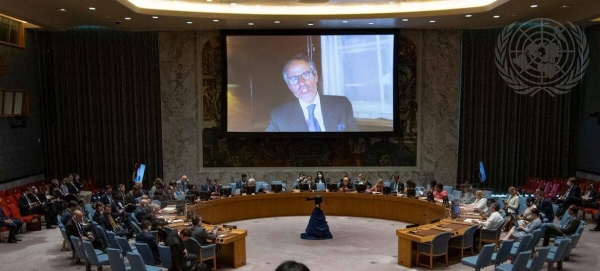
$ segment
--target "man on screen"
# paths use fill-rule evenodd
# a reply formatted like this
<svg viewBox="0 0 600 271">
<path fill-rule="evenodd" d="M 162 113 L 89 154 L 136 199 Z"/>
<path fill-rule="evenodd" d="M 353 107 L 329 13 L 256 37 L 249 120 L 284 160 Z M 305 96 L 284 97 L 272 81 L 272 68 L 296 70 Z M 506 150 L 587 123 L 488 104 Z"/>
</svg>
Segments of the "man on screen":
<svg viewBox="0 0 600 271">
<path fill-rule="evenodd" d="M 358 131 L 358 125 L 354 117 L 352 106 L 348 99 L 342 96 L 335 96 L 319 95 L 317 87 L 318 79 L 318 75 L 315 64 L 304 55 L 300 54 L 295 56 L 286 63 L 283 68 L 283 78 L 290 90 L 298 100 L 298 102 L 290 102 L 282 105 L 272 110 L 268 126 L 265 130 L 267 132 L 323 132 Z"/>
</svg>

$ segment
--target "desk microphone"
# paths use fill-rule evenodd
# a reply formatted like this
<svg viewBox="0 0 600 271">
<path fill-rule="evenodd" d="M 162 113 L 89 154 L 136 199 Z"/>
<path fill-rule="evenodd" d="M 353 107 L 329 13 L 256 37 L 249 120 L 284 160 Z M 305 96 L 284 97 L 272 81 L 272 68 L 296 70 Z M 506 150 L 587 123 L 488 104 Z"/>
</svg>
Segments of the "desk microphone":
<svg viewBox="0 0 600 271">
<path fill-rule="evenodd" d="M 421 219 L 424 217 L 426 217 L 426 213 L 422 215 L 419 219 L 416 227 L 414 233 L 417 234 L 418 234 L 418 227 L 420 224 Z"/>
</svg>

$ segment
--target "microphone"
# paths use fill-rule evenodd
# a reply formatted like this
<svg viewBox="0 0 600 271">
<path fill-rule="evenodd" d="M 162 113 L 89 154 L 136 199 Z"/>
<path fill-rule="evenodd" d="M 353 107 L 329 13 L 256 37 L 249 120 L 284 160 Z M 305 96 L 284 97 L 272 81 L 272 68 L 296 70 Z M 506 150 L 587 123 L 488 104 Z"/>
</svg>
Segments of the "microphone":
<svg viewBox="0 0 600 271">
<path fill-rule="evenodd" d="M 414 231 L 410 231 L 411 233 L 418 234 L 418 227 L 420 224 L 421 219 L 424 217 L 426 217 L 426 213 L 424 214 L 420 217 L 418 221 L 417 226 L 416 226 Z"/>
</svg>

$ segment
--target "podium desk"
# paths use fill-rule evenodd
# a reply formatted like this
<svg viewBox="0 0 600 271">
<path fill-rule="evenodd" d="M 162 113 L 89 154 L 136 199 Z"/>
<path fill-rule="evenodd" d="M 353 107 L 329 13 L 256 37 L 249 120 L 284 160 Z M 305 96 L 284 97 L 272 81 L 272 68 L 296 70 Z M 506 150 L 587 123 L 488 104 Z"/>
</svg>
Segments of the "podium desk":
<svg viewBox="0 0 600 271">
<path fill-rule="evenodd" d="M 399 229 L 395 232 L 398 238 L 398 264 L 406 267 L 411 268 L 415 265 L 417 254 L 416 247 L 417 243 L 422 243 L 431 242 L 437 234 L 445 232 L 452 232 L 452 237 L 462 236 L 468 228 L 472 226 L 472 224 L 448 219 L 444 219 L 436 223 L 423 225 L 413 228 Z"/>
</svg>

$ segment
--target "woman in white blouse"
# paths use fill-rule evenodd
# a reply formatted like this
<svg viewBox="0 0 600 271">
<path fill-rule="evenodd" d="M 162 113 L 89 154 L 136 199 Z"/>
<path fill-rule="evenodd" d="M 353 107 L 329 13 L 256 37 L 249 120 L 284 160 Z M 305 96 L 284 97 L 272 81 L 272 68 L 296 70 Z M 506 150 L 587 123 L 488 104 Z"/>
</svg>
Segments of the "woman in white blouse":
<svg viewBox="0 0 600 271">
<path fill-rule="evenodd" d="M 487 199 L 485 193 L 481 190 L 477 190 L 475 194 L 475 198 L 476 198 L 474 203 L 468 205 L 469 207 L 473 209 L 474 212 L 484 213 L 484 214 L 488 212 Z"/>
</svg>

